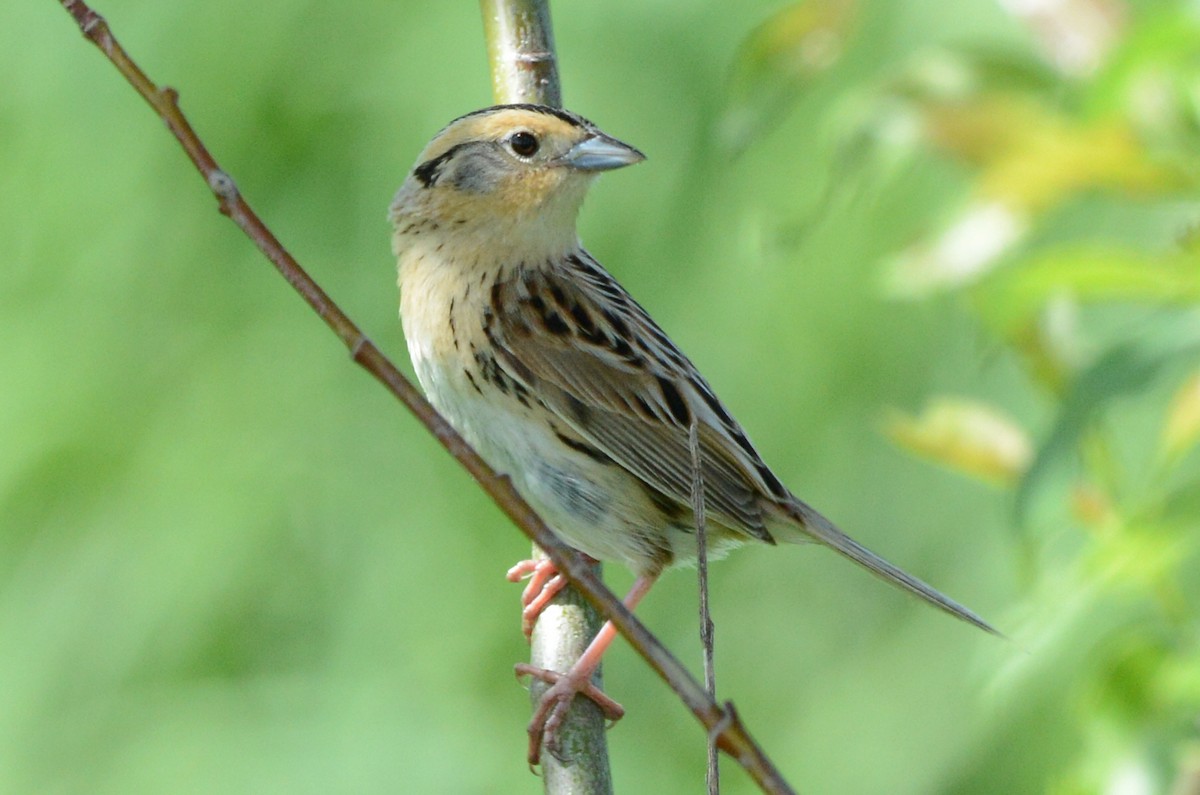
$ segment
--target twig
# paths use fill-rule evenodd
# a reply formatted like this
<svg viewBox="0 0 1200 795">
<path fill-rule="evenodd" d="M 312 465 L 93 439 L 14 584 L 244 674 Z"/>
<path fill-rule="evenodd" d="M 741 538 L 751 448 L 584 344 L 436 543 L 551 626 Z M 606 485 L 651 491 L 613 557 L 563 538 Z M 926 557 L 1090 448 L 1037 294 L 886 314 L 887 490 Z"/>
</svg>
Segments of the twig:
<svg viewBox="0 0 1200 795">
<path fill-rule="evenodd" d="M 219 167 L 180 110 L 176 91 L 153 83 L 115 40 L 106 21 L 81 0 L 58 0 L 84 33 L 105 55 L 166 124 L 218 200 L 219 209 L 237 224 L 348 348 L 354 360 L 398 398 L 475 479 L 507 516 L 532 540 L 542 547 L 557 567 L 587 599 L 607 617 L 709 732 L 717 733 L 717 746 L 737 760 L 764 792 L 778 794 L 794 792 L 749 733 L 731 705 L 718 706 L 688 672 L 596 576 L 576 552 L 561 542 L 521 498 L 507 478 L 496 474 L 442 418 L 360 330 L 307 275 L 244 200 L 232 179 Z"/>
<path fill-rule="evenodd" d="M 714 656 L 715 652 L 714 626 L 712 621 L 709 600 L 707 542 L 707 531 L 704 494 L 704 485 L 698 421 L 694 419 L 689 428 L 689 444 L 692 472 L 692 490 L 691 497 L 696 526 L 700 637 L 702 646 L 704 683 L 707 696 L 715 702 L 716 692 Z M 706 783 L 709 795 L 720 795 L 719 760 L 714 736 L 710 732 L 707 745 Z"/>
</svg>

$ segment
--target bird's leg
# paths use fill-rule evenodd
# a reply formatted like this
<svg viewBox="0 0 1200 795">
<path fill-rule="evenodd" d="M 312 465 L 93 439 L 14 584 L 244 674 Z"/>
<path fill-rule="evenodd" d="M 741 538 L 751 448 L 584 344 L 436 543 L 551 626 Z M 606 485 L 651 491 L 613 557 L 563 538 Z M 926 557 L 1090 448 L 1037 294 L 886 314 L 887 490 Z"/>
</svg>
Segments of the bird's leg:
<svg viewBox="0 0 1200 795">
<path fill-rule="evenodd" d="M 583 694 L 597 704 L 608 719 L 614 721 L 623 716 L 624 708 L 605 694 L 591 682 L 591 677 L 599 666 L 603 655 L 617 634 L 613 622 L 607 621 L 579 658 L 565 674 L 525 664 L 518 664 L 515 669 L 518 676 L 532 676 L 551 685 L 542 695 L 528 727 L 529 739 L 528 760 L 532 766 L 538 763 L 543 742 L 552 753 L 557 751 L 556 731 L 562 723 L 576 694 Z M 623 602 L 632 611 L 656 581 L 658 573 L 638 576 Z"/>
<path fill-rule="evenodd" d="M 522 630 L 527 640 L 531 639 L 533 627 L 541 613 L 554 597 L 567 585 L 567 581 L 558 572 L 553 562 L 548 557 L 538 560 L 524 560 L 511 567 L 506 575 L 508 580 L 515 583 L 528 576 L 529 580 L 522 594 Z M 587 562 L 594 563 L 594 559 L 580 553 Z"/>
</svg>

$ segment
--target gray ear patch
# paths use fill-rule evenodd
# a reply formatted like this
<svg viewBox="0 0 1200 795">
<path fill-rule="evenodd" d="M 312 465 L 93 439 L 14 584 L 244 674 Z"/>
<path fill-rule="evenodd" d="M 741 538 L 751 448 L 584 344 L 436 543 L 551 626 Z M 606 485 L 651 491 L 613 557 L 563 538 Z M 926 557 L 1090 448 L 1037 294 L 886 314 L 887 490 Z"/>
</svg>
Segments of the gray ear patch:
<svg viewBox="0 0 1200 795">
<path fill-rule="evenodd" d="M 490 191 L 511 167 L 494 143 L 475 141 L 455 145 L 440 155 L 422 163 L 412 170 L 413 176 L 426 188 L 445 182 L 460 190 L 479 193 Z"/>
<path fill-rule="evenodd" d="M 512 163 L 499 149 L 496 144 L 478 142 L 463 149 L 447 167 L 444 175 L 456 188 L 465 192 L 484 193 L 493 190 L 500 181 L 512 171 Z"/>
</svg>

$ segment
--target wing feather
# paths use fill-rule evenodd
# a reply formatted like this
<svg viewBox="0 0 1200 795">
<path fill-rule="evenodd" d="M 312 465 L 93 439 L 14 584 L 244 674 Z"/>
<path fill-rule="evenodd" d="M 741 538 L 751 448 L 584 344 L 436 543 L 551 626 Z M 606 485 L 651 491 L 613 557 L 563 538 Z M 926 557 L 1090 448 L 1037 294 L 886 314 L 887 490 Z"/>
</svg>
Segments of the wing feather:
<svg viewBox="0 0 1200 795">
<path fill-rule="evenodd" d="M 861 546 L 809 506 L 792 495 L 767 468 L 742 431 L 692 365 L 627 293 L 592 259 L 582 252 L 567 261 L 573 270 L 564 277 L 551 270 L 524 270 L 495 285 L 484 326 L 501 367 L 585 440 L 687 512 L 691 510 L 692 468 L 689 434 L 692 421 L 698 422 L 706 511 L 714 521 L 736 532 L 775 543 L 766 525 L 773 517 L 787 516 L 795 526 L 774 524 L 788 541 L 817 540 L 883 578 L 959 618 L 991 633 L 1000 634 L 979 616 Z"/>
<path fill-rule="evenodd" d="M 786 494 L 696 370 L 636 302 L 585 253 L 568 262 L 577 271 L 568 279 L 546 270 L 520 270 L 493 290 L 484 325 L 501 365 L 589 443 L 599 448 L 639 479 L 686 508 L 691 506 L 692 462 L 688 440 L 691 421 L 698 422 L 706 510 L 713 519 L 733 529 L 769 542 L 764 501 L 772 500 L 772 486 Z"/>
</svg>

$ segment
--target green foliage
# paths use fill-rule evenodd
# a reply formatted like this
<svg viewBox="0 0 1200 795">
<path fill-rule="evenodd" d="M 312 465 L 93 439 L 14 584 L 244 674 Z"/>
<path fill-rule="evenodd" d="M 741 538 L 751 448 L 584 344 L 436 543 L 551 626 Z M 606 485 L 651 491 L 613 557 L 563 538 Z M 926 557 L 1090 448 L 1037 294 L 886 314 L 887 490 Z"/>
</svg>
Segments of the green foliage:
<svg viewBox="0 0 1200 795">
<path fill-rule="evenodd" d="M 914 91 L 910 80 L 900 93 L 925 133 L 914 143 L 964 165 L 962 197 L 928 211 L 950 217 L 900 252 L 884 269 L 888 293 L 910 300 L 930 300 L 936 292 L 954 295 L 992 345 L 1009 353 L 1051 418 L 1022 429 L 1002 420 L 987 403 L 939 396 L 924 419 L 892 421 L 890 434 L 900 445 L 971 477 L 1013 488 L 1013 539 L 1021 556 L 1030 617 L 1017 639 L 1032 639 L 1031 655 L 1040 655 L 1069 638 L 1093 649 L 1086 661 L 1079 660 L 1066 695 L 1077 701 L 1068 727 L 1081 747 L 1060 759 L 1049 792 L 1146 791 L 1193 791 L 1198 694 L 1176 675 L 1195 666 L 1199 514 L 1196 509 L 1197 386 L 1200 375 L 1200 257 L 1192 240 L 1199 161 L 1194 148 L 1197 49 L 1194 16 L 1159 7 L 1123 19 L 1104 66 L 1068 81 L 1010 81 L 967 50 L 940 53 L 941 69 L 957 74 L 949 89 Z M 956 788 L 982 792 L 998 777 L 999 758 L 978 760 Z M 1043 672 L 1004 684 L 1007 699 L 1033 694 Z M 1020 439 L 1038 438 L 1035 456 L 1022 462 Z"/>
<path fill-rule="evenodd" d="M 862 541 L 981 612 L 1014 638 L 1005 644 L 954 624 L 816 549 L 744 549 L 712 568 L 720 688 L 801 792 L 994 793 L 1194 792 L 1200 769 L 1200 533 L 1200 271 L 1195 194 L 1200 175 L 1200 22 L 1189 3 L 1081 0 L 1020 17 L 1036 4 L 910 0 L 652 4 L 619 0 L 554 6 L 566 103 L 650 154 L 646 165 L 602 179 L 581 218 L 582 238 L 694 358 L 788 483 Z M 51 1 L 10 9 L 20 39 L 0 52 L 8 84 L 0 109 L 0 239 L 8 243 L 0 287 L 0 793 L 522 792 L 541 788 L 522 763 L 528 703 L 508 667 L 524 656 L 515 589 L 501 575 L 528 548 L 437 446 L 346 361 L 343 351 L 230 226 L 155 120 Z M 223 166 L 297 256 L 385 350 L 404 360 L 384 209 L 421 146 L 451 117 L 487 103 L 490 91 L 475 3 L 112 3 L 98 7 L 151 76 L 174 87 Z M 610 734 L 617 791 L 693 792 L 703 779 L 703 736 L 640 662 L 618 647 L 605 680 L 630 713 Z M 684 658 L 698 661 L 693 576 L 670 574 L 638 612 Z M 726 764 L 726 793 L 753 790 Z"/>
</svg>

